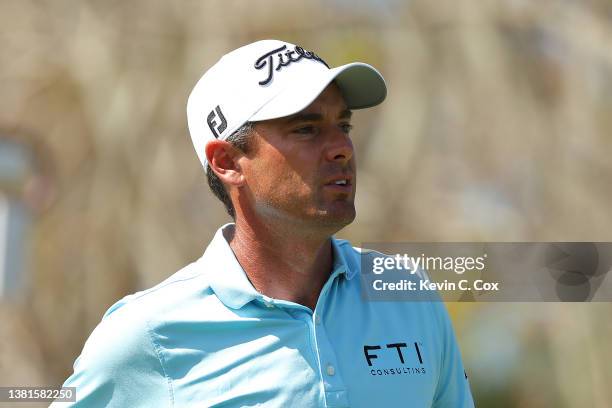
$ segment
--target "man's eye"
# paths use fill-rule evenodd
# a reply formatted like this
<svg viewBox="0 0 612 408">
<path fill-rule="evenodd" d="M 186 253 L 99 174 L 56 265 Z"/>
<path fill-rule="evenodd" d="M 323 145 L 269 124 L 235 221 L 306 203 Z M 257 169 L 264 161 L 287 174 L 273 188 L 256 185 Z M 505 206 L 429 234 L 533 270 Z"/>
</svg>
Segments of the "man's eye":
<svg viewBox="0 0 612 408">
<path fill-rule="evenodd" d="M 313 126 L 304 126 L 295 130 L 294 132 L 300 134 L 312 134 L 316 132 L 316 128 Z"/>
<path fill-rule="evenodd" d="M 345 124 L 341 124 L 340 126 L 343 132 L 347 134 L 353 129 L 353 125 L 352 125 L 348 123 L 343 123 Z"/>
</svg>

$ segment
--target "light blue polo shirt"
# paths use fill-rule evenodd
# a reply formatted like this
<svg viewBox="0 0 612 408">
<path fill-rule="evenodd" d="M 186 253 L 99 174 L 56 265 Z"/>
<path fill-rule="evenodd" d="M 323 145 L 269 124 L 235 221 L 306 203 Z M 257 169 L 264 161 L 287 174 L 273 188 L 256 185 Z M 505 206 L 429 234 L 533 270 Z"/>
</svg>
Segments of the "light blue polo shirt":
<svg viewBox="0 0 612 408">
<path fill-rule="evenodd" d="M 334 269 L 322 290 L 314 312 L 301 304 L 266 297 L 255 290 L 234 255 L 224 235 L 234 226 L 228 223 L 218 231 L 202 257 L 153 288 L 125 297 L 110 308 L 89 338 L 74 365 L 74 372 L 63 385 L 76 387 L 77 406 L 148 407 L 254 407 L 473 407 L 472 397 L 450 321 L 443 302 L 367 302 L 361 298 L 359 272 L 362 253 L 345 241 L 333 239 Z"/>
</svg>

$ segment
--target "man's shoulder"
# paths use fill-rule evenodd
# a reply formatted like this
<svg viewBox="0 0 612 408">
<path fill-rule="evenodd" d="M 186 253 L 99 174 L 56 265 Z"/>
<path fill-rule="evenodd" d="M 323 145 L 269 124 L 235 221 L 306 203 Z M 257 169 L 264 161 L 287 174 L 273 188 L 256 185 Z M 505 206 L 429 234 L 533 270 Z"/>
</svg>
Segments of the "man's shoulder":
<svg viewBox="0 0 612 408">
<path fill-rule="evenodd" d="M 350 241 L 343 239 L 334 238 L 334 242 L 346 262 L 350 268 L 354 268 L 361 269 L 360 266 L 365 264 L 372 259 L 378 257 L 389 257 L 393 256 L 374 250 L 355 246 L 354 247 Z"/>
<path fill-rule="evenodd" d="M 128 295 L 115 303 L 105 312 L 101 320 L 87 340 L 81 358 L 91 355 L 91 360 L 101 355 L 114 356 L 118 359 L 128 358 L 132 361 L 135 357 L 149 354 L 154 357 L 153 336 L 159 325 L 167 323 L 174 319 L 180 318 L 181 310 L 187 310 L 190 304 L 197 304 L 211 295 L 206 274 L 199 263 L 195 262 L 186 266 L 162 282 L 148 289 Z"/>
<path fill-rule="evenodd" d="M 148 341 L 159 329 L 177 322 L 194 318 L 203 319 L 218 314 L 222 306 L 211 288 L 209 274 L 219 272 L 208 266 L 200 259 L 187 265 L 160 283 L 150 288 L 126 296 L 116 302 L 107 309 L 93 334 L 99 336 L 106 337 L 116 332 L 121 332 L 123 336 L 132 338 L 135 342 Z"/>
<path fill-rule="evenodd" d="M 365 267 L 370 270 L 374 262 L 382 262 L 387 258 L 396 259 L 397 255 L 385 253 L 377 250 L 353 246 L 349 241 L 335 238 L 334 240 L 338 248 L 341 252 L 350 267 L 360 265 L 362 270 Z M 408 263 L 415 271 L 418 278 L 423 279 L 430 279 L 426 270 L 414 264 L 412 260 L 409 260 Z"/>
<path fill-rule="evenodd" d="M 205 268 L 197 261 L 187 265 L 160 283 L 152 287 L 126 296 L 115 303 L 104 313 L 103 320 L 111 317 L 116 318 L 126 316 L 137 312 L 141 317 L 157 314 L 166 309 L 180 307 L 182 303 L 191 301 L 195 297 L 206 297 L 211 293 Z"/>
<path fill-rule="evenodd" d="M 344 255 L 352 256 L 358 258 L 380 255 L 381 256 L 389 256 L 375 250 L 354 246 L 353 246 L 351 242 L 345 239 L 334 238 L 334 241 L 338 248 L 342 251 Z"/>
</svg>

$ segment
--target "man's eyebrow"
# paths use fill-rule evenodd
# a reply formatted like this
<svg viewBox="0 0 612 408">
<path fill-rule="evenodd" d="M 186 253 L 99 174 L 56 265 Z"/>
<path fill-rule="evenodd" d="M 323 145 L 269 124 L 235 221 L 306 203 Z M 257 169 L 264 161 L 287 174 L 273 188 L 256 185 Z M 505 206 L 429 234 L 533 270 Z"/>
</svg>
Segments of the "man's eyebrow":
<svg viewBox="0 0 612 408">
<path fill-rule="evenodd" d="M 298 113 L 287 118 L 286 122 L 290 124 L 293 123 L 300 122 L 321 121 L 323 117 L 322 116 L 321 114 L 315 113 Z"/>
<path fill-rule="evenodd" d="M 350 119 L 352 116 L 353 112 L 349 109 L 346 109 L 342 111 L 339 116 L 339 119 Z"/>
<path fill-rule="evenodd" d="M 323 120 L 323 116 L 318 113 L 298 113 L 287 118 L 285 122 L 289 124 L 299 122 L 314 122 Z M 350 119 L 352 116 L 352 111 L 349 109 L 345 109 L 339 114 L 338 119 Z"/>
</svg>

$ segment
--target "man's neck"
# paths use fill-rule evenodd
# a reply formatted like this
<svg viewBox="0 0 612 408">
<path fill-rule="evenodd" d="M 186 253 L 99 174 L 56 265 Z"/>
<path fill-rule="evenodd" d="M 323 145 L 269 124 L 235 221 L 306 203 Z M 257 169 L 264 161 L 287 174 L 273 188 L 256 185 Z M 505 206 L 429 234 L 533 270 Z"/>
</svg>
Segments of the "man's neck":
<svg viewBox="0 0 612 408">
<path fill-rule="evenodd" d="M 328 278 L 332 268 L 333 260 L 333 251 L 329 235 L 300 234 L 295 231 L 282 231 L 278 228 L 261 225 L 254 227 L 237 219 L 234 235 L 229 244 L 238 260 L 256 290 L 268 297 L 290 301 L 306 306 L 314 310 L 321 290 Z"/>
</svg>

